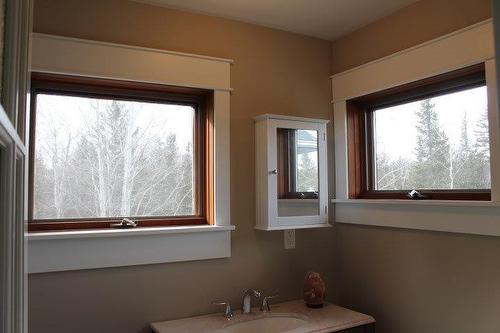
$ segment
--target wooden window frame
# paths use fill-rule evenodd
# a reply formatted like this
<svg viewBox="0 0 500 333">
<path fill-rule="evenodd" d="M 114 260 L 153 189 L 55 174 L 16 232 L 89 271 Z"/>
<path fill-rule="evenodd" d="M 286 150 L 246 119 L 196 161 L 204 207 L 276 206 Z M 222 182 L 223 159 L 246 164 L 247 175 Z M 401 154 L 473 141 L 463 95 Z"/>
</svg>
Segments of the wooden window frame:
<svg viewBox="0 0 500 333">
<path fill-rule="evenodd" d="M 190 225 L 214 225 L 214 190 L 213 121 L 213 91 L 209 90 L 124 81 L 42 73 L 32 73 L 31 82 L 29 171 L 28 196 L 28 232 L 45 231 L 58 231 L 82 229 L 105 229 L 112 228 L 111 224 L 119 222 L 123 217 L 93 218 L 33 219 L 34 195 L 34 177 L 36 106 L 37 94 L 44 93 L 85 97 L 112 98 L 124 100 L 189 105 L 195 106 L 194 144 L 193 149 L 195 180 L 195 186 L 197 201 L 198 214 L 190 216 L 131 217 L 137 222 L 139 227 L 183 226 Z"/>
<path fill-rule="evenodd" d="M 302 192 L 296 191 L 296 157 L 294 152 L 295 138 L 295 129 L 277 128 L 277 163 L 278 199 L 318 199 L 318 194 L 313 192 Z"/>
<path fill-rule="evenodd" d="M 408 191 L 375 190 L 375 186 L 373 130 L 373 114 L 377 109 L 389 107 L 460 91 L 486 85 L 485 70 L 485 63 L 475 65 L 443 74 L 364 96 L 346 101 L 347 113 L 348 172 L 348 198 L 353 199 L 405 199 L 412 200 L 408 195 Z M 426 198 L 423 200 L 470 200 L 487 201 L 491 200 L 491 189 L 477 190 L 436 190 L 416 189 Z"/>
</svg>

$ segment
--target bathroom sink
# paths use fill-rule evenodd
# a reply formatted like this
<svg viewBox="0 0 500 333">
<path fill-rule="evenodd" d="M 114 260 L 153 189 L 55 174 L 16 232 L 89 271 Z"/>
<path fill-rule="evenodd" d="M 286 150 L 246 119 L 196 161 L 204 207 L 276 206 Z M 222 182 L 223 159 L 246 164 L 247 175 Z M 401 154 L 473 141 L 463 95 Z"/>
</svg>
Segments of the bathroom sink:
<svg viewBox="0 0 500 333">
<path fill-rule="evenodd" d="M 307 323 L 307 317 L 294 314 L 277 314 L 275 315 L 269 315 L 261 316 L 238 322 L 230 323 L 221 331 L 225 333 L 253 333 L 257 332 L 262 333 L 271 333 L 286 332 L 298 328 L 306 323 Z"/>
<path fill-rule="evenodd" d="M 233 317 L 229 320 L 219 313 L 153 323 L 151 326 L 156 333 L 280 333 L 338 332 L 344 330 L 365 325 L 372 325 L 375 321 L 373 317 L 331 304 L 325 303 L 322 308 L 312 309 L 305 306 L 304 301 L 301 299 L 272 305 L 271 312 L 262 313 L 258 308 L 253 308 L 253 314 L 243 314 L 239 311 L 235 312 Z"/>
</svg>

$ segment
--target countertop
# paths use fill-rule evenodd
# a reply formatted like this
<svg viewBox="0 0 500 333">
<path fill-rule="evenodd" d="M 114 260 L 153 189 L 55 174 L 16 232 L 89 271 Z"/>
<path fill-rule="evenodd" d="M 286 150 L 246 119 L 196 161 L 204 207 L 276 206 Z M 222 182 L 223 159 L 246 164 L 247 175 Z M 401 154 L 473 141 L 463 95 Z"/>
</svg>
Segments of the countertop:
<svg viewBox="0 0 500 333">
<path fill-rule="evenodd" d="M 224 332 L 224 327 L 236 322 L 252 320 L 257 318 L 282 314 L 295 314 L 306 319 L 306 323 L 298 328 L 288 331 L 295 333 L 305 333 L 310 332 L 319 333 L 336 332 L 342 330 L 364 325 L 374 323 L 375 319 L 373 317 L 332 304 L 326 303 L 323 308 L 315 309 L 306 307 L 302 300 L 297 300 L 271 305 L 271 313 L 262 313 L 255 307 L 252 314 L 242 315 L 239 311 L 235 311 L 235 315 L 232 319 L 228 320 L 224 318 L 222 312 L 213 314 L 174 320 L 152 323 L 151 326 L 156 333 L 168 333 L 172 332 L 181 333 L 193 333 L 202 332 L 207 333 Z"/>
</svg>

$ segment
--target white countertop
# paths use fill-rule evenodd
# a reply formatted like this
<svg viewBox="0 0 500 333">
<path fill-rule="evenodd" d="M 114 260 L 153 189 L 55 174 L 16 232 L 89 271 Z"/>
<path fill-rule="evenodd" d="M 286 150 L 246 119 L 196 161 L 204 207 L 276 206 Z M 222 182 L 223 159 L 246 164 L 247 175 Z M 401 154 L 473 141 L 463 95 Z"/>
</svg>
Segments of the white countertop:
<svg viewBox="0 0 500 333">
<path fill-rule="evenodd" d="M 153 323 L 151 325 L 152 329 L 157 333 L 168 333 L 172 332 L 181 333 L 198 333 L 223 332 L 224 327 L 231 324 L 279 314 L 296 314 L 306 319 L 306 323 L 298 328 L 290 331 L 296 333 L 305 333 L 309 332 L 320 333 L 334 332 L 376 322 L 373 317 L 335 305 L 326 303 L 323 308 L 315 309 L 306 307 L 302 299 L 293 301 L 271 305 L 271 313 L 262 313 L 256 307 L 253 314 L 246 315 L 242 315 L 239 311 L 235 311 L 234 317 L 230 320 L 224 318 L 222 312 L 208 315 Z"/>
</svg>

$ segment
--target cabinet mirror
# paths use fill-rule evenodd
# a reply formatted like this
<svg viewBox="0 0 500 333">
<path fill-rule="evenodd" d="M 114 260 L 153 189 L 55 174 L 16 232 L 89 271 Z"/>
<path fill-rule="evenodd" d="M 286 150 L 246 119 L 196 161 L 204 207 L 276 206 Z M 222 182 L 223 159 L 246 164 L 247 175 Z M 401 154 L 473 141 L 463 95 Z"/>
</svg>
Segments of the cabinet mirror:
<svg viewBox="0 0 500 333">
<path fill-rule="evenodd" d="M 319 215 L 319 185 L 318 162 L 318 131 L 314 130 L 283 128 L 277 128 L 277 182 L 278 204 L 278 216 L 308 216 Z"/>
</svg>

